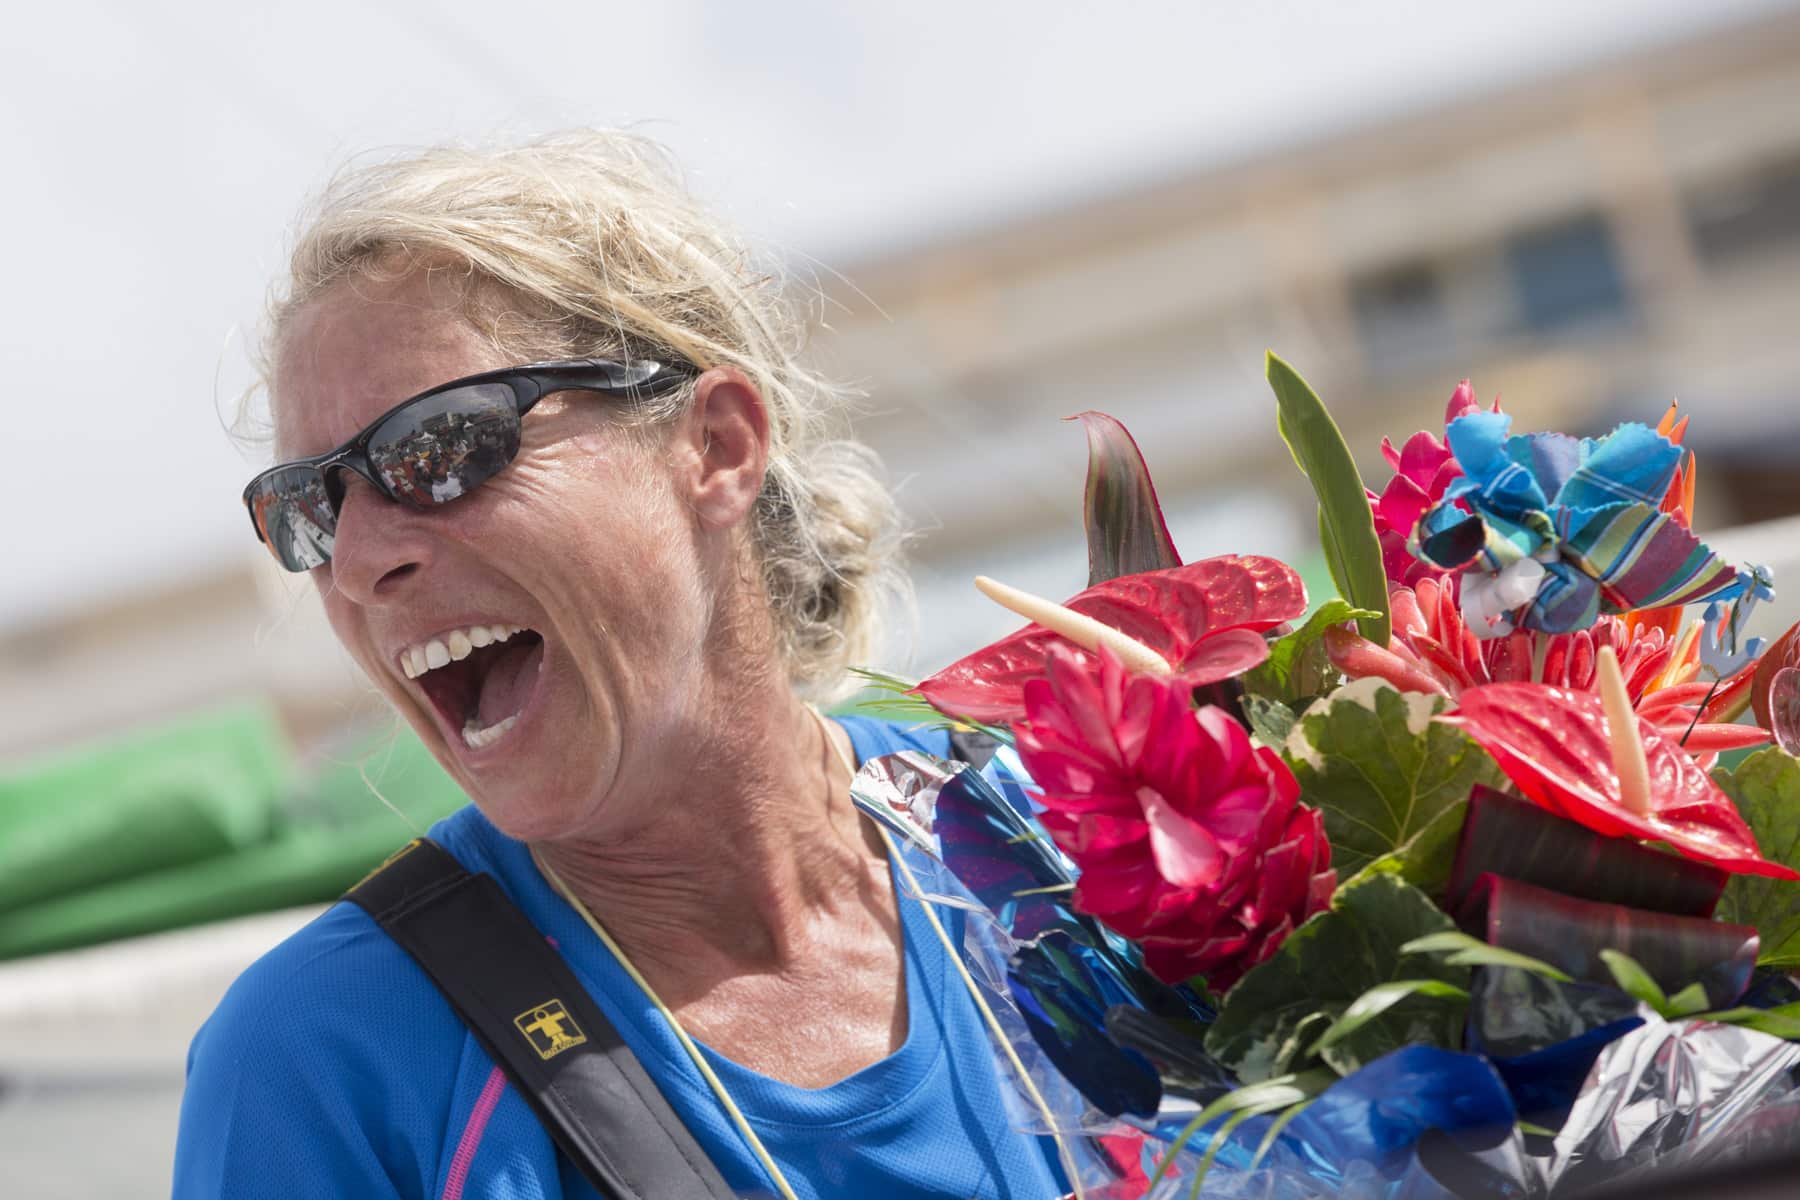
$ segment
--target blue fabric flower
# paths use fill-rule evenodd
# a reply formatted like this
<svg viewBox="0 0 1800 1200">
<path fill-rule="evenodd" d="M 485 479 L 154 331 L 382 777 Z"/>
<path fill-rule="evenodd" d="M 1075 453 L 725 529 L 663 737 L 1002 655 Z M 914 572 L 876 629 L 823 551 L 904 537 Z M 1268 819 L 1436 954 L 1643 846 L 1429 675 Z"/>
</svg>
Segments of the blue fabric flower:
<svg viewBox="0 0 1800 1200">
<path fill-rule="evenodd" d="M 1519 627 L 1554 634 L 1587 628 L 1602 614 L 1736 596 L 1744 586 L 1737 571 L 1717 557 L 1660 503 L 1685 453 L 1665 436 L 1642 424 L 1623 424 L 1601 439 L 1577 438 L 1554 432 L 1510 436 L 1510 414 L 1477 412 L 1450 423 L 1445 438 L 1463 473 L 1420 521 L 1412 546 L 1420 558 L 1442 569 L 1462 571 L 1466 618 L 1477 635 L 1501 636 Z"/>
</svg>

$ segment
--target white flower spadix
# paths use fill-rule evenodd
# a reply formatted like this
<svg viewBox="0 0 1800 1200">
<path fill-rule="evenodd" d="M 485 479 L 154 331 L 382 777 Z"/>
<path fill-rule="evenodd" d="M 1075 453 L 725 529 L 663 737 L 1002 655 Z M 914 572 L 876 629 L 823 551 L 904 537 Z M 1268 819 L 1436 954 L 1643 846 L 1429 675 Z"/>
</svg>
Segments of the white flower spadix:
<svg viewBox="0 0 1800 1200">
<path fill-rule="evenodd" d="M 976 588 L 1000 605 L 1088 650 L 1097 651 L 1103 645 L 1114 654 L 1129 671 L 1169 676 L 1173 668 L 1160 654 L 1120 631 L 1062 605 L 983 576 L 975 576 Z"/>
<path fill-rule="evenodd" d="M 1603 645 L 1598 652 L 1596 665 L 1600 694 L 1603 705 L 1614 769 L 1619 779 L 1622 805 L 1636 815 L 1647 815 L 1650 810 L 1650 789 L 1646 754 L 1637 726 L 1637 718 L 1628 694 L 1618 659 L 1612 647 Z"/>
</svg>

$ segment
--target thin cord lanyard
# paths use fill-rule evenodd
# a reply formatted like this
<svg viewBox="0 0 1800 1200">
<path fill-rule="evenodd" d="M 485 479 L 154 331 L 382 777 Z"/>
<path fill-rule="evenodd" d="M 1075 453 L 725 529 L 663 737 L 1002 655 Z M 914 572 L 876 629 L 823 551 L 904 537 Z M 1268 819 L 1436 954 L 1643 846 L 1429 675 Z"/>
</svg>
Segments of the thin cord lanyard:
<svg viewBox="0 0 1800 1200">
<path fill-rule="evenodd" d="M 675 1015 L 580 898 L 533 848 L 531 855 L 540 872 L 581 917 L 655 1007 L 771 1179 L 783 1200 L 799 1200 L 796 1194 L 718 1076 Z M 876 825 L 890 859 L 898 868 L 998 1045 L 1005 1053 L 1034 1106 L 1044 1118 L 1076 1200 L 1085 1200 L 1074 1159 L 1060 1134 L 1048 1104 L 1024 1066 L 924 894 L 918 880 L 886 830 Z M 827 744 L 854 779 L 856 766 L 828 732 L 824 719 L 815 707 L 807 705 Z"/>
<path fill-rule="evenodd" d="M 584 903 L 534 848 L 532 856 L 540 871 L 583 919 L 663 1017 L 689 1057 L 770 1177 L 783 1200 L 799 1200 L 796 1195 L 734 1100 L 677 1018 Z"/>
</svg>

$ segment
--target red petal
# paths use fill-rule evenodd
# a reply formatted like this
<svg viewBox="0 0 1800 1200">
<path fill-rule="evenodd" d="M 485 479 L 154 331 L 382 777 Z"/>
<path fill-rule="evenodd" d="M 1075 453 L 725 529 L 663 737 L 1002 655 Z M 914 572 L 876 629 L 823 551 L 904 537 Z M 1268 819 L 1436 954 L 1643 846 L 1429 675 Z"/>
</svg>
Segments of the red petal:
<svg viewBox="0 0 1800 1200">
<path fill-rule="evenodd" d="M 1432 482 L 1443 464 L 1453 457 L 1444 442 L 1428 431 L 1419 431 L 1407 440 L 1400 453 L 1400 473 L 1411 481 L 1423 485 Z"/>
<path fill-rule="evenodd" d="M 1334 870 L 1325 870 L 1314 874 L 1310 879 L 1306 912 L 1306 916 L 1310 916 L 1327 908 L 1337 885 L 1337 876 Z"/>
<path fill-rule="evenodd" d="M 1203 638 L 1176 664 L 1178 677 L 1191 688 L 1200 688 L 1244 673 L 1263 663 L 1270 655 L 1268 640 L 1261 631 L 1240 627 L 1210 634 Z"/>
<path fill-rule="evenodd" d="M 1692 713 L 1677 713 L 1677 719 L 1662 720 L 1660 716 L 1652 722 L 1666 738 L 1679 744 L 1690 754 L 1709 753 L 1766 745 L 1772 740 L 1770 732 L 1754 726 L 1731 723 L 1708 724 L 1703 722 L 1691 725 Z"/>
<path fill-rule="evenodd" d="M 1390 588 L 1390 618 L 1394 637 L 1430 634 L 1430 628 L 1420 604 L 1419 596 L 1413 589 L 1405 587 Z"/>
<path fill-rule="evenodd" d="M 1135 816 L 1119 816 L 1100 813 L 1085 813 L 1075 819 L 1072 835 L 1057 839 L 1069 853 L 1079 859 L 1095 854 L 1113 852 L 1142 841 L 1151 832 L 1145 821 Z"/>
<path fill-rule="evenodd" d="M 1205 813 L 1196 815 L 1219 841 L 1234 854 L 1253 853 L 1280 835 L 1287 815 L 1286 808 L 1278 803 L 1266 781 L 1258 780 L 1206 802 Z"/>
<path fill-rule="evenodd" d="M 1226 855 L 1216 838 L 1197 822 L 1178 812 L 1162 797 L 1152 793 L 1144 798 L 1143 812 L 1149 827 L 1150 848 L 1161 876 L 1172 885 L 1186 889 L 1204 888 L 1216 883 L 1224 868 Z"/>
<path fill-rule="evenodd" d="M 1123 632 L 1158 652 L 1187 678 L 1191 672 L 1208 683 L 1228 677 L 1234 664 L 1247 662 L 1252 648 L 1247 638 L 1237 634 L 1212 648 L 1202 645 L 1224 631 L 1242 629 L 1258 634 L 1301 615 L 1306 607 L 1304 588 L 1297 573 L 1276 559 L 1254 556 L 1225 556 L 1165 570 L 1123 576 L 1092 587 L 1067 601 L 1067 606 Z M 966 657 L 922 682 L 915 690 L 941 711 L 982 721 L 1013 721 L 1024 713 L 1024 683 L 1043 672 L 1049 645 L 1070 645 L 1063 638 L 1033 624 Z"/>
<path fill-rule="evenodd" d="M 1242 775 L 1252 756 L 1252 746 L 1244 729 L 1222 709 L 1209 704 L 1194 713 L 1192 719 L 1205 747 L 1211 751 L 1206 765 L 1214 777 L 1207 782 L 1214 788 L 1227 788 Z"/>
<path fill-rule="evenodd" d="M 1387 526 L 1403 537 L 1411 536 L 1418 522 L 1430 506 L 1430 498 L 1424 487 L 1403 475 L 1396 475 L 1384 490 L 1377 505 L 1377 511 Z"/>
<path fill-rule="evenodd" d="M 1714 685 L 1699 680 L 1686 683 L 1670 685 L 1649 694 L 1639 704 L 1640 711 L 1651 706 L 1666 704 L 1691 705 L 1714 693 Z"/>
<path fill-rule="evenodd" d="M 1263 857 L 1256 895 L 1253 904 L 1255 919 L 1259 925 L 1275 921 L 1303 907 L 1309 886 L 1311 849 L 1302 838 L 1275 846 Z"/>
<path fill-rule="evenodd" d="M 1351 678 L 1379 677 L 1403 691 L 1450 695 L 1449 690 L 1425 671 L 1404 661 L 1391 651 L 1347 630 L 1334 628 L 1325 631 L 1322 638 L 1332 665 Z"/>
<path fill-rule="evenodd" d="M 1292 771 L 1275 750 L 1267 747 L 1257 747 L 1254 753 L 1265 775 L 1273 784 L 1279 806 L 1285 810 L 1292 810 L 1300 795 L 1299 784 Z M 1322 817 L 1314 812 L 1314 823 L 1319 836 L 1323 837 Z"/>
<path fill-rule="evenodd" d="M 1598 695 L 1530 683 L 1490 684 L 1463 692 L 1456 714 L 1438 719 L 1460 726 L 1490 753 L 1525 795 L 1549 809 L 1604 834 L 1665 841 L 1685 855 L 1736 872 L 1800 880 L 1800 873 L 1764 859 L 1730 799 L 1705 776 L 1677 743 L 1640 719 L 1637 726 L 1645 747 L 1651 782 L 1650 813 L 1639 815 L 1624 808 L 1612 762 L 1604 712 Z"/>
<path fill-rule="evenodd" d="M 1150 859 L 1146 856 L 1136 862 L 1122 858 L 1121 865 L 1107 869 L 1085 869 L 1072 898 L 1077 910 L 1100 917 L 1132 937 L 1131 931 L 1125 927 L 1132 913 L 1146 902 L 1157 887 L 1158 880 Z"/>
<path fill-rule="evenodd" d="M 1459 464 L 1452 458 L 1447 458 L 1438 469 L 1427 488 L 1429 494 L 1434 504 L 1442 500 L 1451 482 L 1460 477 L 1463 473 Z"/>
<path fill-rule="evenodd" d="M 1377 525 L 1378 539 L 1382 552 L 1384 574 L 1391 583 L 1410 585 L 1415 574 L 1424 567 L 1406 548 L 1406 539 L 1396 531 Z"/>
<path fill-rule="evenodd" d="M 1475 397 L 1471 381 L 1465 378 L 1459 383 L 1446 407 L 1445 420 L 1446 426 L 1461 416 L 1480 411 L 1480 406 Z"/>
</svg>

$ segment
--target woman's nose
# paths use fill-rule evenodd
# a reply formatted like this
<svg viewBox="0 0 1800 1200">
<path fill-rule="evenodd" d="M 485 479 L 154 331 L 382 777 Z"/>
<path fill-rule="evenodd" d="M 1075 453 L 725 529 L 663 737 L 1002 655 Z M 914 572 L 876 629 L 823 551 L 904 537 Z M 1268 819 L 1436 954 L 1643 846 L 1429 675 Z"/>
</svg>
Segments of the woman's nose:
<svg viewBox="0 0 1800 1200">
<path fill-rule="evenodd" d="M 349 599 L 362 604 L 388 603 L 402 596 L 422 573 L 420 569 L 429 562 L 429 541 L 421 526 L 421 515 L 405 505 L 387 499 L 362 478 L 346 470 L 344 494 L 338 512 L 330 569 L 332 585 Z"/>
</svg>

